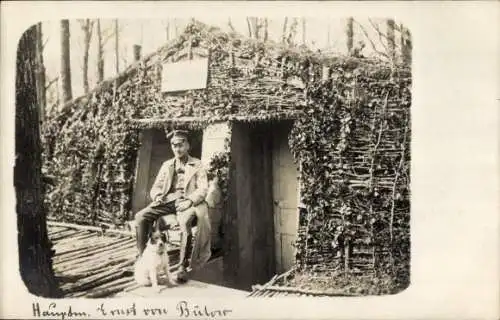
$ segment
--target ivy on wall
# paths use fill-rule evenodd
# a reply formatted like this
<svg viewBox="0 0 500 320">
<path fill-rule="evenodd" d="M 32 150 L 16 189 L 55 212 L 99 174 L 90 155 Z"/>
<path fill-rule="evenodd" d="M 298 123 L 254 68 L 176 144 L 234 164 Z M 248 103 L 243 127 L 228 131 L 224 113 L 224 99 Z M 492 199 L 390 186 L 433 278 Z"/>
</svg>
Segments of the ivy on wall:
<svg viewBox="0 0 500 320">
<path fill-rule="evenodd" d="M 130 197 L 135 168 L 135 157 L 138 146 L 138 137 L 137 132 L 128 127 L 125 120 L 133 116 L 131 110 L 114 99 L 112 94 L 105 91 L 100 96 L 96 95 L 90 98 L 87 105 L 75 107 L 71 117 L 62 120 L 64 113 L 51 116 L 46 123 L 43 134 L 45 143 L 44 158 L 44 170 L 46 175 L 55 177 L 55 185 L 47 191 L 47 201 L 51 218 L 74 222 L 95 224 L 99 222 L 118 224 L 124 220 L 130 208 Z"/>
<path fill-rule="evenodd" d="M 222 196 L 222 206 L 227 202 L 228 195 L 229 177 L 230 164 L 231 160 L 230 145 L 229 138 L 224 139 L 224 151 L 213 154 L 208 165 L 207 176 L 209 181 L 216 180 Z"/>
<path fill-rule="evenodd" d="M 375 75 L 362 69 L 350 70 L 341 65 L 334 68 L 335 77 L 331 77 L 326 81 L 309 82 L 308 99 L 309 104 L 303 112 L 308 116 L 299 118 L 295 121 L 289 141 L 295 159 L 300 162 L 302 182 L 302 201 L 308 209 L 303 214 L 297 252 L 297 258 L 300 266 L 321 266 L 326 269 L 335 269 L 337 252 L 348 242 L 359 247 L 378 247 L 387 253 L 377 267 L 385 272 L 399 273 L 396 278 L 402 279 L 401 287 L 408 286 L 409 260 L 409 218 L 410 110 L 410 78 L 399 78 L 391 74 L 380 73 Z"/>
</svg>

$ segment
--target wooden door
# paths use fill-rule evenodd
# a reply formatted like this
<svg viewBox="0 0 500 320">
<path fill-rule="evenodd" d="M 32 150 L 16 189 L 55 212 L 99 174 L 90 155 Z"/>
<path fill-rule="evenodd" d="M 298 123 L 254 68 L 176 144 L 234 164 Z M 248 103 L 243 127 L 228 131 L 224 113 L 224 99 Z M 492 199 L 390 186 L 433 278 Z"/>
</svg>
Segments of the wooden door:
<svg viewBox="0 0 500 320">
<path fill-rule="evenodd" d="M 297 238 L 298 224 L 298 178 L 299 174 L 288 145 L 288 134 L 291 127 L 282 125 L 277 127 L 273 135 L 273 186 L 274 222 L 276 265 L 276 273 L 282 273 L 290 269 L 293 265 L 295 261 L 295 249 L 294 244 Z"/>
</svg>

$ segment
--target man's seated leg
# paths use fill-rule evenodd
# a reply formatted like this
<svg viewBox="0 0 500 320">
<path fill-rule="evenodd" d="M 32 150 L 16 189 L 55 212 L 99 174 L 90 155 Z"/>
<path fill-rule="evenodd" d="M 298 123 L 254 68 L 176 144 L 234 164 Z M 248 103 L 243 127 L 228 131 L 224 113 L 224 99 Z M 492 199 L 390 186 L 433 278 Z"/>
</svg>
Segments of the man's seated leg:
<svg viewBox="0 0 500 320">
<path fill-rule="evenodd" d="M 180 262 L 178 277 L 179 281 L 186 281 L 187 279 L 186 269 L 188 266 L 193 244 L 192 228 L 196 220 L 196 209 L 192 207 L 184 211 L 177 213 L 177 219 L 180 227 L 181 235 Z"/>
<path fill-rule="evenodd" d="M 141 210 L 135 215 L 136 232 L 137 248 L 141 256 L 146 246 L 148 239 L 148 234 L 150 233 L 150 229 L 153 223 L 159 216 L 155 210 L 148 206 Z"/>
<path fill-rule="evenodd" d="M 170 214 L 175 213 L 174 203 L 161 204 L 153 202 L 149 205 L 143 209 L 136 213 L 135 218 L 136 227 L 137 245 L 140 256 L 145 248 L 148 240 L 148 236 L 150 232 L 150 229 L 153 223 L 158 220 L 161 216 Z M 172 208 L 174 210 L 172 213 Z"/>
</svg>

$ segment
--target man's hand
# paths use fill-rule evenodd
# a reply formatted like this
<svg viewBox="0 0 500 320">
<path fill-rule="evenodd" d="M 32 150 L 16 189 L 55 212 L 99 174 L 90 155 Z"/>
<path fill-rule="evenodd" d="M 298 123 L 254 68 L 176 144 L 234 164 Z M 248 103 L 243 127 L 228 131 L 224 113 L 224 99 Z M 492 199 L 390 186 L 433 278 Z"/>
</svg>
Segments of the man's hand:
<svg viewBox="0 0 500 320">
<path fill-rule="evenodd" d="M 186 210 L 192 206 L 193 204 L 194 203 L 190 200 L 188 199 L 180 199 L 175 203 L 176 209 L 177 211 L 181 212 Z"/>
<path fill-rule="evenodd" d="M 163 195 L 161 194 L 157 196 L 156 196 L 154 200 L 153 201 L 153 202 L 160 203 L 162 202 Z"/>
</svg>

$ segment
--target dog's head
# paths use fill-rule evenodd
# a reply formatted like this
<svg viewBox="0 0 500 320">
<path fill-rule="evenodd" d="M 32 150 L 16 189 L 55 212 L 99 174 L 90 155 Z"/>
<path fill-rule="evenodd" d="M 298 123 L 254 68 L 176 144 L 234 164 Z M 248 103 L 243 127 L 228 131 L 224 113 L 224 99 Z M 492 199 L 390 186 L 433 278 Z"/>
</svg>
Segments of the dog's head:
<svg viewBox="0 0 500 320">
<path fill-rule="evenodd" d="M 164 253 L 166 251 L 167 243 L 167 238 L 165 232 L 155 231 L 150 235 L 149 241 L 149 245 L 155 247 L 157 253 L 160 254 Z"/>
</svg>

